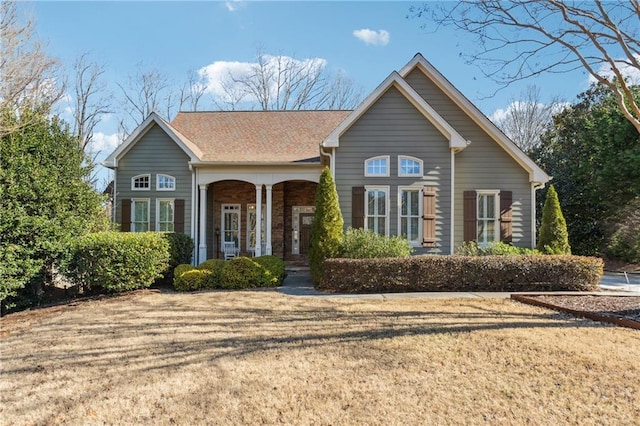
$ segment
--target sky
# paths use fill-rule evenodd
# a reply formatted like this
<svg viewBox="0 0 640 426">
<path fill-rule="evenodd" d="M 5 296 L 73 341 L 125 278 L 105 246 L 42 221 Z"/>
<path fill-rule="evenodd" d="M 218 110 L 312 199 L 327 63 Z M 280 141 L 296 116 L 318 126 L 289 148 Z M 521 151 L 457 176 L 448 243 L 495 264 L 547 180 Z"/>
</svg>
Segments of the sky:
<svg viewBox="0 0 640 426">
<path fill-rule="evenodd" d="M 418 51 L 489 117 L 516 100 L 529 84 L 540 87 L 543 100 L 556 97 L 569 102 L 574 101 L 576 95 L 588 88 L 589 80 L 585 72 L 577 71 L 571 74 L 545 75 L 513 85 L 494 93 L 498 87 L 484 76 L 476 65 L 465 63 L 463 53 L 476 48 L 469 36 L 447 28 L 422 28 L 428 19 L 412 17 L 411 6 L 422 4 L 406 2 L 220 1 L 179 2 L 159 1 L 128 2 L 57 1 L 21 2 L 21 7 L 35 19 L 38 36 L 47 44 L 46 51 L 70 70 L 76 59 L 85 52 L 91 60 L 105 65 L 104 81 L 118 99 L 122 94 L 116 83 L 124 84 L 137 68 L 159 70 L 178 86 L 184 83 L 190 70 L 210 70 L 217 67 L 244 66 L 254 60 L 259 49 L 267 54 L 291 56 L 301 60 L 312 59 L 322 60 L 329 72 L 342 72 L 362 88 L 365 96 L 371 92 L 394 70 L 400 70 Z M 95 149 L 101 151 L 96 159 L 101 160 L 112 151 L 119 142 L 117 135 L 118 114 L 123 112 L 116 101 L 113 115 L 105 116 L 95 130 Z M 99 179 L 108 180 L 108 174 L 103 170 Z"/>
</svg>

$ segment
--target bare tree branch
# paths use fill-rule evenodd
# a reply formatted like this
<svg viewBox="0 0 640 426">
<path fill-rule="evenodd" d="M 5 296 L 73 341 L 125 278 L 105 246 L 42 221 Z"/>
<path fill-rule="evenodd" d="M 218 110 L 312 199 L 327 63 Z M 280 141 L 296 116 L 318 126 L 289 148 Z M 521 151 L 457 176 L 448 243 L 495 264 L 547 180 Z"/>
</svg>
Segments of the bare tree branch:
<svg viewBox="0 0 640 426">
<path fill-rule="evenodd" d="M 477 64 L 484 74 L 503 87 L 515 82 L 547 72 L 560 73 L 583 69 L 597 81 L 609 88 L 616 97 L 618 105 L 626 118 L 640 131 L 640 99 L 636 98 L 630 88 L 634 82 L 626 80 L 630 69 L 640 74 L 640 3 L 636 0 L 605 2 L 598 0 L 590 2 L 569 2 L 558 0 L 522 0 L 500 1 L 462 0 L 456 3 L 426 4 L 411 10 L 416 17 L 428 16 L 437 26 L 450 26 L 471 34 L 477 39 L 479 51 L 464 54 L 467 62 Z"/>
</svg>

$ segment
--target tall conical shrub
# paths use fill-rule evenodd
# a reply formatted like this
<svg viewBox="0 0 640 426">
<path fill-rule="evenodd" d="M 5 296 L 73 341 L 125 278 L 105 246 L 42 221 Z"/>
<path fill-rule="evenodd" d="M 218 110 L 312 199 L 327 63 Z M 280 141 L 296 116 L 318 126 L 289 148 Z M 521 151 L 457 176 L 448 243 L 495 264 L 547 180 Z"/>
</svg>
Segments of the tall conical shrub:
<svg viewBox="0 0 640 426">
<path fill-rule="evenodd" d="M 311 274 L 315 284 L 320 284 L 322 277 L 322 264 L 325 258 L 336 257 L 339 253 L 343 237 L 343 219 L 339 205 L 338 196 L 333 178 L 329 168 L 325 167 L 321 175 L 317 188 L 315 204 L 315 211 L 312 224 L 311 237 L 311 246 L 309 250 L 309 257 Z"/>
<path fill-rule="evenodd" d="M 568 233 L 566 223 L 560 205 L 557 193 L 553 185 L 550 185 L 546 195 L 545 203 L 543 208 L 542 221 L 539 233 L 539 237 L 537 245 L 537 249 L 548 254 L 571 254 L 571 250 L 568 239 Z"/>
</svg>

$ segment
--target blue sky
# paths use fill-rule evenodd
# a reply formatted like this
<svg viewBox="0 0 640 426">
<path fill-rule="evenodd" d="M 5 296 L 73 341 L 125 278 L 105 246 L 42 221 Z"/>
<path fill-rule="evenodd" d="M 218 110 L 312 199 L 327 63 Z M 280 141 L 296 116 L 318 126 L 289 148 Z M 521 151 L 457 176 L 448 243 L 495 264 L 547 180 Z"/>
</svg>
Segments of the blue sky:
<svg viewBox="0 0 640 426">
<path fill-rule="evenodd" d="M 267 54 L 293 56 L 299 59 L 318 58 L 325 60 L 330 71 L 342 71 L 362 87 L 366 96 L 394 70 L 398 70 L 419 51 L 488 116 L 507 105 L 530 83 L 540 87 L 544 99 L 556 96 L 572 102 L 576 95 L 588 87 L 587 75 L 579 71 L 572 74 L 544 76 L 512 86 L 489 97 L 497 88 L 476 66 L 466 64 L 460 54 L 475 47 L 466 35 L 447 29 L 431 32 L 422 28 L 426 19 L 410 18 L 410 2 L 257 2 L 238 1 L 226 2 L 98 2 L 76 1 L 67 2 L 42 1 L 20 4 L 35 17 L 38 35 L 48 44 L 47 51 L 70 69 L 74 61 L 84 52 L 88 52 L 92 60 L 104 64 L 106 81 L 116 96 L 120 95 L 115 82 L 124 83 L 139 63 L 145 68 L 154 68 L 165 74 L 177 85 L 184 83 L 189 70 L 199 70 L 217 61 L 236 62 L 252 62 L 259 47 Z M 103 157 L 116 141 L 117 121 L 114 117 L 106 117 L 96 130 L 102 139 Z"/>
</svg>

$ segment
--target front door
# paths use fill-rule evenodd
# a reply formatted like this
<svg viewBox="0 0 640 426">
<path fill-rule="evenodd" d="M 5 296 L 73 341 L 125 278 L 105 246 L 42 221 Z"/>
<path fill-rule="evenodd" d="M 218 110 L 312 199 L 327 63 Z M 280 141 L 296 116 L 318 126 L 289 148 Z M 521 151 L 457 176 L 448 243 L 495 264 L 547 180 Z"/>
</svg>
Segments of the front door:
<svg viewBox="0 0 640 426">
<path fill-rule="evenodd" d="M 300 242 L 300 255 L 307 255 L 309 250 L 311 235 L 312 222 L 313 218 L 313 213 L 301 213 L 299 216 Z"/>
</svg>

